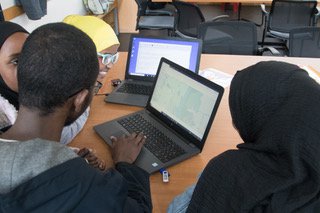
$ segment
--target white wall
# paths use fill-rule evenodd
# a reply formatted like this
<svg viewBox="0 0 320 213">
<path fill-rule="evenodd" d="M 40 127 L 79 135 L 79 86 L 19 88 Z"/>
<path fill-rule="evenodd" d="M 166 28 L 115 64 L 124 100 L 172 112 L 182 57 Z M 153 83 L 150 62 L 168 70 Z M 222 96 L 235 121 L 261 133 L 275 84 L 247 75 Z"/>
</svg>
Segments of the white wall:
<svg viewBox="0 0 320 213">
<path fill-rule="evenodd" d="M 48 0 L 47 5 L 47 15 L 43 17 L 39 20 L 29 20 L 25 13 L 9 21 L 11 21 L 19 24 L 22 26 L 30 32 L 32 31 L 39 26 L 40 26 L 47 23 L 56 22 L 60 22 L 66 16 L 72 14 L 78 14 L 82 15 L 86 14 L 86 13 L 82 0 Z M 15 1 L 13 0 L 1 0 L 2 9 L 4 10 L 15 5 Z"/>
</svg>

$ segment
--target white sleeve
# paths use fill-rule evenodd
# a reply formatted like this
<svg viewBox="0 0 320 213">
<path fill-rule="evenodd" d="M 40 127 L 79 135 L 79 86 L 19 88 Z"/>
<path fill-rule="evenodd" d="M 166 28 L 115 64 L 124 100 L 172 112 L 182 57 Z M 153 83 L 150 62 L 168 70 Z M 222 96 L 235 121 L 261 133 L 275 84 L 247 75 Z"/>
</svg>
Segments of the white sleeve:
<svg viewBox="0 0 320 213">
<path fill-rule="evenodd" d="M 17 117 L 17 111 L 13 105 L 9 103 L 9 101 L 0 95 L 0 129 L 1 129 L 8 126 L 12 125 L 15 121 Z"/>
<path fill-rule="evenodd" d="M 66 144 L 70 143 L 75 136 L 81 131 L 84 125 L 87 120 L 89 115 L 90 107 L 88 107 L 85 111 L 78 119 L 68 126 L 65 126 L 63 129 L 61 136 L 60 143 L 62 144 Z"/>
</svg>

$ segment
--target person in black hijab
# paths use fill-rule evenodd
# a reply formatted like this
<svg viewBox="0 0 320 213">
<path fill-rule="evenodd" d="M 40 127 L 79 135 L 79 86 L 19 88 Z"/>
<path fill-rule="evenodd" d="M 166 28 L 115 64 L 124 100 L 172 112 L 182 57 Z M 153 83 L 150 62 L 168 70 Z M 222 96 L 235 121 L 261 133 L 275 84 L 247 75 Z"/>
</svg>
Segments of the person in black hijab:
<svg viewBox="0 0 320 213">
<path fill-rule="evenodd" d="M 17 67 L 18 57 L 24 43 L 29 34 L 24 28 L 17 24 L 10 22 L 1 22 L 0 25 L 0 106 L 1 110 L 0 123 L 0 127 L 1 131 L 5 130 L 13 124 L 17 115 L 17 111 L 19 108 L 18 97 L 17 72 L 16 65 Z"/>
<path fill-rule="evenodd" d="M 10 22 L 0 22 L 0 51 L 2 47 L 2 46 L 6 41 L 9 37 L 16 33 L 18 33 L 16 34 L 21 36 L 19 37 L 25 38 L 21 43 L 23 44 L 29 33 L 22 27 L 20 25 Z M 18 101 L 18 94 L 15 90 L 15 86 L 12 86 L 8 83 L 4 82 L 7 80 L 3 78 L 3 72 L 0 72 L 0 91 L 1 95 L 7 99 L 8 101 L 18 109 L 19 106 Z M 14 57 L 16 58 L 10 58 L 10 59 L 14 64 L 16 59 L 17 61 L 17 56 Z M 5 63 L 9 63 L 6 60 Z M 22 50 L 20 49 L 19 53 Z M 7 84 L 11 86 L 9 87 Z"/>
<path fill-rule="evenodd" d="M 320 85 L 308 76 L 307 72 L 295 65 L 281 62 L 270 61 L 272 62 L 262 62 L 247 68 L 237 73 L 232 80 L 229 98 L 230 109 L 234 125 L 244 142 L 238 145 L 238 149 L 227 151 L 212 159 L 205 168 L 197 184 L 188 208 L 186 212 L 253 212 L 257 213 L 264 212 L 320 212 Z"/>
</svg>

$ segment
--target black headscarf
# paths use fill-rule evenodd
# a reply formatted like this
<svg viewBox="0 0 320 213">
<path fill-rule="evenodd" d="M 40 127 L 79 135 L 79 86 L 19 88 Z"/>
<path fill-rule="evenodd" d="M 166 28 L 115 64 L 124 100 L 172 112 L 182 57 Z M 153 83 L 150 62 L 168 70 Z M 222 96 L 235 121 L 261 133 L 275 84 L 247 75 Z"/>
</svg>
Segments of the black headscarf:
<svg viewBox="0 0 320 213">
<path fill-rule="evenodd" d="M 296 65 L 273 61 L 271 62 L 262 62 L 247 68 L 237 73 L 232 80 L 229 98 L 230 110 L 234 124 L 244 142 L 238 146 L 238 150 L 229 150 L 216 157 L 209 162 L 200 178 L 193 195 L 188 212 L 295 212 L 320 212 L 320 85 L 310 78 L 307 73 Z"/>
<path fill-rule="evenodd" d="M 24 28 L 17 24 L 12 22 L 8 22 L 7 21 L 3 22 L 0 22 L 0 50 L 5 40 L 13 34 L 17 32 L 21 32 L 28 33 Z M 18 93 L 15 92 L 8 87 L 4 81 L 1 75 L 0 76 L 0 94 L 10 102 L 8 103 L 10 103 L 15 106 L 16 110 L 17 109 L 19 108 L 18 97 Z"/>
</svg>

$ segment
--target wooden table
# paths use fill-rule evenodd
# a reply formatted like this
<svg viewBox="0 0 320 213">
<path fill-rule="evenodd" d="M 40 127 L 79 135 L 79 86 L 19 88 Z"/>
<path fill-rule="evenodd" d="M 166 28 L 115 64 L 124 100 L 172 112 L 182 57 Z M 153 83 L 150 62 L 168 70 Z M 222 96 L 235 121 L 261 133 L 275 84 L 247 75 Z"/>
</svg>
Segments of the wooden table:
<svg viewBox="0 0 320 213">
<path fill-rule="evenodd" d="M 196 3 L 233 3 L 256 4 L 263 4 L 261 3 L 271 4 L 272 2 L 272 0 L 181 0 L 185 2 Z M 172 2 L 172 0 L 152 0 L 152 2 Z"/>
<path fill-rule="evenodd" d="M 237 132 L 232 125 L 230 113 L 228 105 L 228 99 L 229 89 L 227 88 L 224 94 L 219 108 L 202 153 L 167 169 L 171 175 L 169 183 L 163 183 L 160 173 L 153 174 L 150 178 L 153 204 L 155 213 L 161 212 L 166 212 L 168 205 L 174 197 L 184 191 L 186 187 L 194 183 L 197 179 L 197 177 L 210 159 L 223 152 L 229 149 L 235 149 L 236 145 L 242 142 Z M 83 130 L 70 145 L 77 147 L 88 147 L 94 149 L 97 155 L 101 158 L 106 161 L 109 166 L 113 166 L 109 148 L 99 136 L 93 131 L 93 126 L 112 119 L 137 111 L 142 108 L 129 106 L 106 103 L 104 101 L 104 95 L 98 95 L 93 98 L 91 106 L 90 115 L 88 120 Z M 227 73 L 233 74 L 237 71 L 260 61 L 271 60 L 276 60 L 285 61 L 301 65 L 310 65 L 320 72 L 320 59 L 279 57 L 245 56 L 221 55 L 202 55 L 201 60 L 200 69 L 209 68 L 215 68 Z M 100 92 L 103 93 L 111 91 L 110 80 L 116 78 L 124 79 L 124 75 L 127 53 L 122 53 L 118 62 L 107 75 L 104 86 Z"/>
<path fill-rule="evenodd" d="M 200 4 L 219 3 L 239 3 L 237 15 L 238 20 L 241 20 L 241 8 L 243 4 L 247 5 L 249 4 L 258 5 L 262 4 L 271 5 L 272 1 L 273 0 L 183 0 L 181 1 Z M 152 2 L 172 2 L 172 0 L 152 0 Z M 257 26 L 261 26 L 263 23 L 259 24 L 257 24 Z M 320 0 L 317 0 L 319 5 Z"/>
<path fill-rule="evenodd" d="M 181 1 L 192 3 L 202 4 L 217 3 L 238 3 L 237 18 L 239 20 L 241 20 L 241 12 L 242 4 L 256 4 L 260 5 L 261 4 L 265 4 L 270 5 L 272 2 L 272 0 L 183 0 Z M 172 0 L 152 0 L 152 2 L 172 2 Z M 259 26 L 262 24 L 256 24 Z"/>
<path fill-rule="evenodd" d="M 251 4 L 271 4 L 272 2 L 272 0 L 181 0 L 181 1 L 193 3 L 234 3 Z M 152 0 L 152 2 L 172 2 L 172 0 Z M 320 0 L 317 0 L 319 4 Z"/>
</svg>

